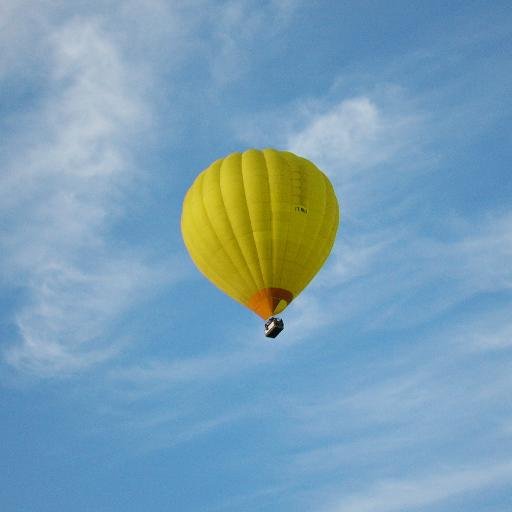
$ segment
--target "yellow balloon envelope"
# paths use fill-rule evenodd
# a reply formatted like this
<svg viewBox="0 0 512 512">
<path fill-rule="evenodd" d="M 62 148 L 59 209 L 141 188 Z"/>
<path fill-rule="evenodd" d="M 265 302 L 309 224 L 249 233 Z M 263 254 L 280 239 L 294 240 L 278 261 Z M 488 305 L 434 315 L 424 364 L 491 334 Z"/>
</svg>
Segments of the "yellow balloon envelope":
<svg viewBox="0 0 512 512">
<path fill-rule="evenodd" d="M 307 285 L 323 265 L 333 246 L 339 222 L 338 202 L 329 179 L 311 162 L 290 152 L 267 149 L 261 150 L 251 149 L 242 153 L 236 152 L 214 162 L 198 176 L 188 191 L 184 200 L 181 224 L 183 239 L 192 259 L 201 272 L 221 290 L 265 319 L 284 310 L 287 306 Z"/>
</svg>

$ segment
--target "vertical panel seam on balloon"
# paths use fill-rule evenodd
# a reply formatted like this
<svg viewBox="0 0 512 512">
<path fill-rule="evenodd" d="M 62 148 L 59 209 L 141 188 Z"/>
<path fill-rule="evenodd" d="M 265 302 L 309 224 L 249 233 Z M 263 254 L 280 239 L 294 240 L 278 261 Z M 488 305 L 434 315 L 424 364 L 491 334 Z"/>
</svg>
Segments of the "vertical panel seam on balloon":
<svg viewBox="0 0 512 512">
<path fill-rule="evenodd" d="M 236 288 L 225 281 L 213 267 L 208 263 L 206 259 L 197 254 L 204 252 L 201 250 L 194 251 L 189 251 L 193 260 L 198 257 L 204 264 L 204 271 L 199 265 L 198 267 L 202 274 L 209 278 L 206 272 L 206 269 L 215 276 L 218 281 L 223 284 L 224 288 L 222 288 L 220 284 L 214 283 L 217 287 L 226 292 L 231 289 L 237 293 Z M 198 225 L 192 208 L 188 216 L 195 228 L 194 232 L 200 232 L 201 230 L 197 229 Z M 196 238 L 189 236 L 186 243 L 190 244 L 198 248 L 204 248 L 204 244 L 199 244 L 199 247 L 195 242 Z M 209 221 L 205 206 L 201 199 L 201 203 L 206 217 Z M 197 179 L 199 184 L 201 183 L 202 177 L 201 174 Z M 214 232 L 213 227 L 210 222 L 211 231 Z M 202 199 L 201 195 L 200 191 L 197 195 Z M 218 237 L 219 247 L 221 247 Z"/>
<path fill-rule="evenodd" d="M 226 250 L 222 247 L 222 242 L 215 229 L 213 223 L 210 218 L 205 204 L 203 192 L 203 180 L 201 180 L 200 185 L 200 194 L 201 202 L 205 212 L 206 217 L 215 236 L 219 242 L 219 245 L 221 249 L 227 257 L 230 262 L 235 270 L 239 275 L 242 279 L 242 281 L 246 281 L 243 276 L 237 268 L 232 259 Z M 233 290 L 238 290 L 238 293 L 242 296 L 244 294 L 240 294 L 240 290 L 236 286 L 232 286 Z"/>
<path fill-rule="evenodd" d="M 244 155 L 242 152 L 241 159 L 242 181 L 242 185 L 248 217 L 250 225 L 253 242 L 257 257 L 258 264 L 258 268 L 261 279 L 261 285 L 258 290 L 265 287 L 264 283 L 263 274 L 261 267 L 260 260 L 260 256 L 256 242 L 255 237 L 249 206 L 247 199 L 246 187 L 245 183 L 244 170 Z"/>
<path fill-rule="evenodd" d="M 219 171 L 219 185 L 220 193 L 224 209 L 226 214 L 233 238 L 239 251 L 248 272 L 248 275 L 252 281 L 256 290 L 258 289 L 258 285 L 254 276 L 251 270 L 241 246 L 236 236 L 230 216 L 226 207 L 225 199 L 221 182 L 222 170 L 225 160 L 224 158 L 220 164 Z M 241 271 L 237 269 L 240 275 L 241 275 Z M 243 174 L 242 176 L 242 184 L 243 182 Z"/>
<path fill-rule="evenodd" d="M 286 235 L 284 238 L 284 248 L 282 253 L 283 259 L 286 255 L 288 244 L 290 228 L 290 222 L 288 217 L 288 221 L 286 224 Z M 282 260 L 278 274 L 279 278 L 275 280 L 277 285 L 282 288 L 286 288 L 282 282 L 282 276 L 284 268 L 284 260 Z M 286 169 L 290 166 L 287 159 L 283 156 L 283 152 L 277 152 L 276 155 L 281 162 L 280 163 L 284 161 Z M 289 218 L 292 213 L 290 198 L 291 200 L 290 195 L 288 195 L 288 203 L 289 208 L 287 213 Z"/>
<path fill-rule="evenodd" d="M 270 182 L 270 173 L 267 158 L 265 151 L 262 151 L 263 156 L 265 164 L 269 199 L 270 207 L 270 225 L 271 229 L 270 238 L 270 244 L 271 259 L 270 257 L 271 265 L 271 275 L 269 279 L 269 283 L 263 283 L 269 286 L 274 286 L 274 246 L 273 248 L 274 240 L 274 225 L 275 217 L 273 209 L 274 205 L 272 199 L 272 188 Z"/>
<path fill-rule="evenodd" d="M 327 200 L 328 187 L 326 182 L 326 178 L 324 174 L 319 170 L 321 178 L 324 184 L 323 203 L 323 208 L 322 215 L 319 217 L 323 220 L 319 224 L 314 236 L 312 238 L 310 248 L 307 254 L 305 255 L 303 265 L 303 270 L 298 281 L 300 283 L 304 281 L 305 276 L 307 280 L 308 272 L 308 267 L 309 259 L 314 255 L 316 250 L 318 249 L 317 245 L 317 241 L 318 237 L 322 230 L 323 225 L 326 220 Z M 301 290 L 305 288 L 306 284 L 313 278 L 320 269 L 319 267 L 316 272 L 312 275 L 310 277 L 302 287 Z M 317 251 L 318 254 L 322 251 Z"/>
<path fill-rule="evenodd" d="M 304 245 L 304 235 L 307 226 L 310 220 L 306 218 L 302 225 L 301 235 L 298 238 L 299 242 L 296 249 L 295 253 L 291 259 L 293 261 L 297 261 L 297 259 L 301 253 L 301 249 Z M 301 174 L 304 175 L 303 171 L 305 162 L 302 158 L 299 157 L 298 162 L 298 168 L 301 170 Z M 297 277 L 297 282 L 300 282 L 300 278 L 304 273 L 306 268 L 305 265 L 305 258 L 301 265 L 302 270 Z M 302 200 L 305 193 L 302 193 L 299 198 L 303 202 Z M 297 290 L 293 293 L 299 292 L 301 290 Z"/>
</svg>

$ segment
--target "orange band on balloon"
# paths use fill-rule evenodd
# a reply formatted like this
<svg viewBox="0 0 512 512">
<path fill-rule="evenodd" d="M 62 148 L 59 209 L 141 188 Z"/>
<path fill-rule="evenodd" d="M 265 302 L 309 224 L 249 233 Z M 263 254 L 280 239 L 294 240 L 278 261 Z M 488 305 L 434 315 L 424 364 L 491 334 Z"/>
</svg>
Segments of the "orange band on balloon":
<svg viewBox="0 0 512 512">
<path fill-rule="evenodd" d="M 251 297 L 247 303 L 247 307 L 248 307 L 257 314 L 264 319 L 271 317 L 276 311 L 281 301 L 285 301 L 287 306 L 293 299 L 293 295 L 290 291 L 280 288 L 269 287 L 271 288 L 265 288 L 260 290 Z M 280 308 L 281 310 L 285 308 Z"/>
</svg>

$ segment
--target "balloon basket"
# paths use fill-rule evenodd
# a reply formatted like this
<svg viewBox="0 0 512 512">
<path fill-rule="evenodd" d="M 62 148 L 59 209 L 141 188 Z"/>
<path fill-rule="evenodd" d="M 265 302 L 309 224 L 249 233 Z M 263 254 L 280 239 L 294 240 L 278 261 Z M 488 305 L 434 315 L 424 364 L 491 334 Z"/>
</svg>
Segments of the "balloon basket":
<svg viewBox="0 0 512 512">
<path fill-rule="evenodd" d="M 282 319 L 275 317 L 270 317 L 265 323 L 264 333 L 267 338 L 276 338 L 280 332 L 284 329 L 284 323 Z"/>
</svg>

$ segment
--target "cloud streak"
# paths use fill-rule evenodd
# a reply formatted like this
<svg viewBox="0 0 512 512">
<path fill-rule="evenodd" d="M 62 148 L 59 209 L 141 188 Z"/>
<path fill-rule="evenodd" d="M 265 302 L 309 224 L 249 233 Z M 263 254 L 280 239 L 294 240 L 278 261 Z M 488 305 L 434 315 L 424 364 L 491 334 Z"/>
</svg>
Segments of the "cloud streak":
<svg viewBox="0 0 512 512">
<path fill-rule="evenodd" d="M 326 508 L 324 512 L 391 512 L 416 509 L 441 503 L 454 498 L 495 487 L 508 485 L 512 480 L 512 462 L 502 462 L 483 466 L 457 469 L 432 476 L 415 479 L 391 479 L 378 482 L 366 493 L 356 494 L 343 499 L 336 505 Z"/>
</svg>

